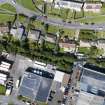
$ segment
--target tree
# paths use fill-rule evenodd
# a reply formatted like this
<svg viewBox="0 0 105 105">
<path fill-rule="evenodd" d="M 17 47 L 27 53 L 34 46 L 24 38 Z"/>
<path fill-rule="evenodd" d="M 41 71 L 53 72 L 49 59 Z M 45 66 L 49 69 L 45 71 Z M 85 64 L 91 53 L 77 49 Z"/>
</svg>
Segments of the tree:
<svg viewBox="0 0 105 105">
<path fill-rule="evenodd" d="M 96 58 L 101 54 L 100 49 L 99 49 L 95 46 L 93 46 L 90 48 L 90 52 L 89 57 L 92 58 Z"/>
<path fill-rule="evenodd" d="M 45 45 L 47 34 L 49 25 L 43 22 L 42 25 L 43 23 L 42 35 L 43 33 L 42 45 L 42 49 L 46 48 L 45 47 Z"/>
<path fill-rule="evenodd" d="M 64 32 L 63 29 L 59 29 L 59 31 L 55 34 L 57 35 L 55 48 L 54 51 L 56 54 L 59 50 L 59 41 L 61 37 Z"/>
</svg>

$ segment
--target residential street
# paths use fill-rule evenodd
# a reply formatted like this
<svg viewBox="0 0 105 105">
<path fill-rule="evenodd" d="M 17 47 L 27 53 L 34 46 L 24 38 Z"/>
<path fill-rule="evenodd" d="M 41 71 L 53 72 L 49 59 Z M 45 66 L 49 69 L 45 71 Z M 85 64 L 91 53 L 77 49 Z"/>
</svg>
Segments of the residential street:
<svg viewBox="0 0 105 105">
<path fill-rule="evenodd" d="M 16 8 L 17 13 L 22 14 L 23 14 L 29 17 L 36 16 L 36 19 L 41 21 L 45 21 L 43 22 L 47 23 L 51 25 L 58 26 L 70 29 L 84 29 L 99 30 L 105 30 L 105 24 L 92 24 L 94 25 L 88 24 L 89 25 L 85 24 L 82 24 L 74 22 L 75 23 L 71 22 L 73 23 L 67 23 L 62 21 L 62 19 L 50 18 L 48 16 L 46 20 L 44 16 L 41 16 L 41 14 L 37 13 L 26 8 L 19 4 L 14 0 L 7 0 L 8 4 L 9 3 Z"/>
</svg>

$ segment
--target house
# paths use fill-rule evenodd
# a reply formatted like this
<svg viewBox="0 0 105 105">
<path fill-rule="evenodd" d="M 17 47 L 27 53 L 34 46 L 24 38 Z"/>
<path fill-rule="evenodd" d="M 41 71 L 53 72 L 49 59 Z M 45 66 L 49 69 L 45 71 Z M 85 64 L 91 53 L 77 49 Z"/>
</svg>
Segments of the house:
<svg viewBox="0 0 105 105">
<path fill-rule="evenodd" d="M 96 47 L 103 50 L 103 55 L 105 55 L 105 39 L 98 39 L 97 42 L 97 46 Z"/>
<path fill-rule="evenodd" d="M 96 41 L 84 41 L 80 40 L 79 46 L 81 47 L 85 47 L 89 48 L 93 46 L 96 46 L 98 48 L 97 44 L 98 46 L 98 42 Z"/>
<path fill-rule="evenodd" d="M 77 11 L 81 11 L 83 4 L 82 2 L 78 2 L 66 0 L 55 0 L 55 8 L 60 8 L 58 9 L 62 8 L 69 9 Z"/>
<path fill-rule="evenodd" d="M 44 2 L 51 3 L 55 0 L 44 0 Z"/>
<path fill-rule="evenodd" d="M 0 63 L 0 84 L 4 85 L 5 86 L 6 86 L 6 82 L 10 72 L 10 69 L 13 63 L 12 61 L 8 61 L 7 58 L 5 61 L 1 56 Z"/>
<path fill-rule="evenodd" d="M 0 73 L 0 84 L 5 86 L 5 83 L 7 79 L 7 75 L 2 73 Z"/>
<path fill-rule="evenodd" d="M 101 11 L 102 4 L 100 3 L 85 3 L 83 7 L 84 11 L 88 12 L 92 12 L 97 13 Z"/>
<path fill-rule="evenodd" d="M 69 39 L 64 38 L 60 40 L 59 43 L 60 48 L 61 48 L 66 52 L 74 53 L 76 49 L 76 44 L 74 40 L 71 40 Z"/>
<path fill-rule="evenodd" d="M 52 43 L 56 43 L 56 39 L 58 38 L 55 37 L 57 36 L 51 33 L 47 33 L 46 40 L 47 41 Z"/>
<path fill-rule="evenodd" d="M 13 27 L 10 31 L 10 32 L 13 36 L 19 38 L 17 39 L 21 39 L 23 36 L 25 32 L 25 28 L 21 26 L 17 28 L 15 27 Z"/>
<path fill-rule="evenodd" d="M 105 49 L 105 39 L 98 39 L 97 42 L 97 47 L 101 49 Z"/>
<path fill-rule="evenodd" d="M 63 88 L 61 87 L 65 88 L 69 82 L 70 76 L 70 74 L 67 74 L 63 72 L 59 71 L 55 71 L 55 74 L 53 82 L 58 82 L 56 83 L 60 84 L 60 88 Z"/>
<path fill-rule="evenodd" d="M 33 29 L 31 29 L 28 34 L 28 38 L 34 41 L 38 41 L 40 37 L 41 31 Z"/>
<path fill-rule="evenodd" d="M 10 31 L 9 30 L 8 26 L 0 26 L 0 35 L 6 34 Z"/>
<path fill-rule="evenodd" d="M 81 69 L 81 74 L 79 83 L 80 85 L 80 91 L 78 95 L 76 105 L 104 105 L 105 103 L 105 97 L 104 99 L 105 95 L 105 68 L 101 68 L 96 66 L 95 65 L 86 63 L 85 65 L 80 67 Z"/>
</svg>

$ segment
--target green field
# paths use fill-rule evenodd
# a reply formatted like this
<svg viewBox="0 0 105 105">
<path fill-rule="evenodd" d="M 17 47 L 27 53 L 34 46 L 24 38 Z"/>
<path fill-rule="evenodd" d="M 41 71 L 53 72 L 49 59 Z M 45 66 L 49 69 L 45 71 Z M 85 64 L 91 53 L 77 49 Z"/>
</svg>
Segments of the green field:
<svg viewBox="0 0 105 105">
<path fill-rule="evenodd" d="M 29 9 L 34 10 L 35 7 L 34 6 L 32 2 L 32 0 L 17 0 L 18 3 L 24 6 L 24 7 Z"/>
<path fill-rule="evenodd" d="M 16 12 L 16 9 L 14 7 L 7 3 L 6 3 L 2 5 L 0 5 L 0 8 L 8 10 L 12 12 Z"/>
<path fill-rule="evenodd" d="M 0 23 L 5 23 L 9 21 L 13 21 L 14 20 L 14 16 L 12 15 L 4 14 L 0 14 Z"/>
<path fill-rule="evenodd" d="M 35 11 L 36 9 L 33 3 L 32 4 L 32 0 L 17 0 L 18 3 L 24 6 L 24 7 L 29 9 Z M 42 0 L 38 0 L 35 2 L 37 6 L 41 4 L 42 3 L 44 2 Z"/>
<path fill-rule="evenodd" d="M 105 22 L 105 16 L 99 16 L 97 17 L 85 19 L 80 19 L 76 21 L 75 19 L 76 22 L 87 23 L 101 23 Z"/>
<path fill-rule="evenodd" d="M 2 85 L 0 85 L 0 95 L 5 95 L 6 87 Z"/>
</svg>

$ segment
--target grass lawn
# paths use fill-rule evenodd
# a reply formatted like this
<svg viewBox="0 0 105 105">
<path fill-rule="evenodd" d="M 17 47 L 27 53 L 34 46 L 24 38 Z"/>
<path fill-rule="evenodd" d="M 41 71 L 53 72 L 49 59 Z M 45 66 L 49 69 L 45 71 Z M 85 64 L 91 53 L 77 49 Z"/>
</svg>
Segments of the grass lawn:
<svg viewBox="0 0 105 105">
<path fill-rule="evenodd" d="M 26 97 L 19 95 L 21 96 L 17 96 L 18 99 L 24 101 L 30 101 L 30 99 Z"/>
<path fill-rule="evenodd" d="M 90 52 L 90 48 L 83 47 L 79 47 L 78 50 L 78 52 L 85 54 L 89 54 Z"/>
<path fill-rule="evenodd" d="M 97 39 L 97 36 L 94 30 L 80 30 L 79 37 L 80 40 L 88 41 L 89 40 L 93 40 Z"/>
<path fill-rule="evenodd" d="M 31 10 L 35 10 L 35 8 L 32 2 L 32 0 L 17 0 L 18 3 L 22 5 L 26 8 L 30 9 Z"/>
<path fill-rule="evenodd" d="M 6 87 L 2 85 L 0 85 L 0 95 L 5 95 L 6 89 Z"/>
<path fill-rule="evenodd" d="M 14 20 L 14 16 L 12 15 L 4 14 L 0 14 L 0 23 L 5 23 L 9 21 L 13 21 Z"/>
<path fill-rule="evenodd" d="M 38 102 L 40 101 L 36 102 L 39 104 L 37 105 L 49 105 L 44 102 Z"/>
<path fill-rule="evenodd" d="M 97 38 L 105 38 L 105 31 L 98 31 L 96 32 Z"/>
<path fill-rule="evenodd" d="M 97 16 L 99 17 L 90 18 L 84 19 L 86 18 L 83 19 L 75 20 L 76 22 L 87 23 L 101 23 L 105 22 L 105 16 Z"/>
<path fill-rule="evenodd" d="M 0 9 L 1 8 L 8 10 L 12 12 L 16 12 L 16 9 L 14 7 L 7 3 L 6 3 L 2 5 L 0 5 Z"/>
<path fill-rule="evenodd" d="M 18 3 L 24 6 L 24 7 L 34 11 L 35 9 L 36 11 L 36 9 L 33 3 L 32 4 L 32 0 L 17 0 Z M 43 1 L 42 0 L 39 0 L 35 1 L 35 2 L 37 6 L 43 3 Z"/>
<path fill-rule="evenodd" d="M 46 47 L 50 49 L 54 49 L 55 48 L 55 44 L 48 42 L 46 42 Z"/>
<path fill-rule="evenodd" d="M 9 102 L 8 105 L 16 105 L 12 102 Z"/>
</svg>

